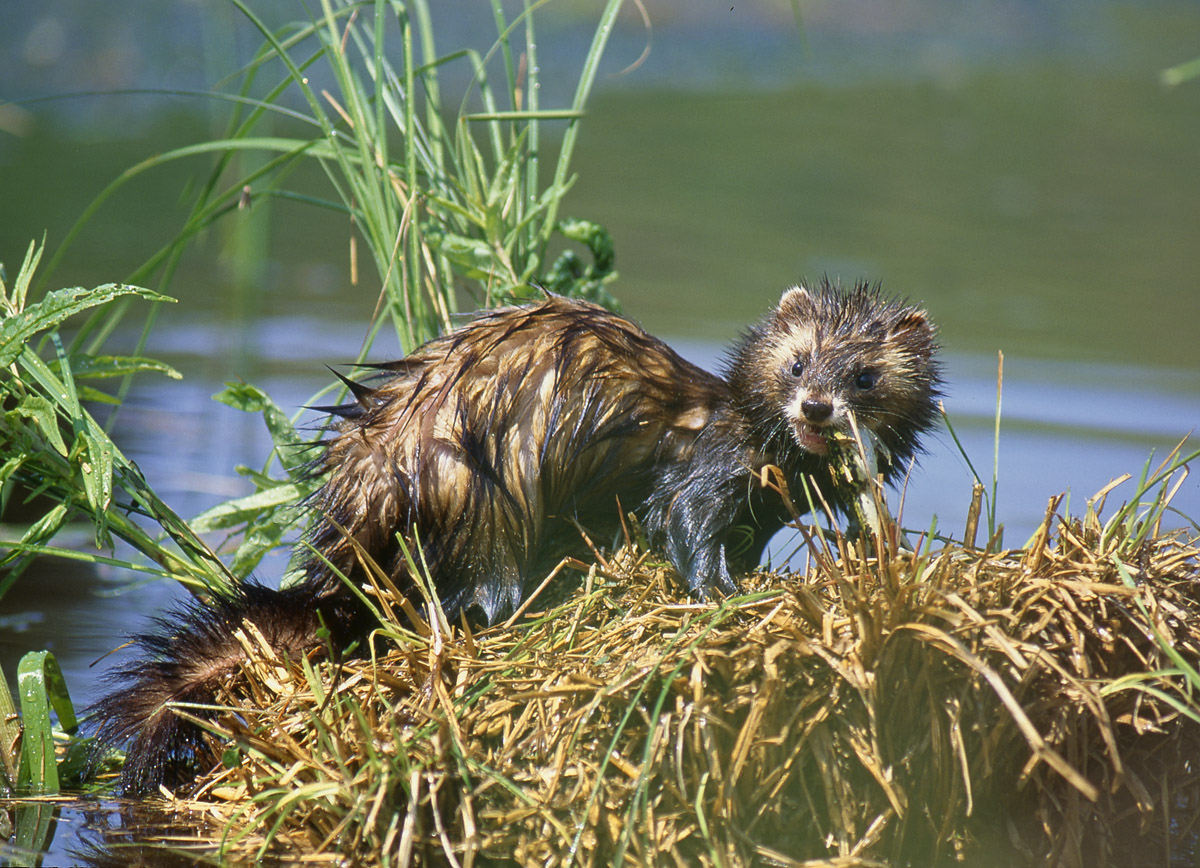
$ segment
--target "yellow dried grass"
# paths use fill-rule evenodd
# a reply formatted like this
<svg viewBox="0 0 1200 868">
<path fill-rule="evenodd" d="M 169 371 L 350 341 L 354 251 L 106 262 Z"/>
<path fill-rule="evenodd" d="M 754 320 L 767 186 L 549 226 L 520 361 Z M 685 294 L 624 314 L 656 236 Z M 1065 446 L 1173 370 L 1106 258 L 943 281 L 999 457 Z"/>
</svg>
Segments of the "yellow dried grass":
<svg viewBox="0 0 1200 868">
<path fill-rule="evenodd" d="M 295 668 L 246 637 L 255 659 L 225 699 L 239 711 L 223 719 L 224 736 L 241 746 L 238 762 L 203 779 L 193 796 L 226 817 L 228 850 L 335 853 L 375 864 L 656 865 L 1166 865 L 1195 850 L 1200 796 L 1195 767 L 1200 726 L 1188 712 L 1188 682 L 1175 663 L 1200 661 L 1200 571 L 1196 541 L 1175 533 L 1124 541 L 1096 520 L 1064 521 L 1054 500 L 1028 549 L 995 554 L 952 544 L 920 556 L 882 545 L 879 557 L 839 536 L 832 551 L 813 543 L 815 565 L 804 575 L 756 574 L 742 598 L 699 604 L 674 587 L 664 569 L 630 547 L 591 569 L 581 589 L 557 607 L 520 624 L 480 633 L 424 629 L 378 659 Z"/>
</svg>

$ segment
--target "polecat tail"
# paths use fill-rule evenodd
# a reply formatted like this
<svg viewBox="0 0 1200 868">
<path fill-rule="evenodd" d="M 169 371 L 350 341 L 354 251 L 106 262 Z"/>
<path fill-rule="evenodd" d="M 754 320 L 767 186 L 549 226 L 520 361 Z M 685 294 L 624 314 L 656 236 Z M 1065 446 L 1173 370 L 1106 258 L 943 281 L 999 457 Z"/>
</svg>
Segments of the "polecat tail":
<svg viewBox="0 0 1200 868">
<path fill-rule="evenodd" d="M 247 582 L 228 597 L 215 597 L 208 603 L 193 602 L 156 621 L 156 630 L 134 637 L 140 658 L 108 675 L 113 690 L 91 709 L 98 751 L 107 751 L 127 743 L 126 756 L 120 782 L 120 790 L 129 796 L 154 791 L 160 786 L 177 787 L 194 778 L 195 768 L 211 754 L 203 728 L 173 711 L 171 703 L 212 704 L 219 685 L 235 674 L 247 659 L 247 653 L 234 634 L 250 621 L 280 656 L 294 661 L 324 646 L 322 654 L 339 653 L 361 632 L 362 612 L 356 602 L 309 583 L 279 591 Z M 197 717 L 214 716 L 195 707 L 188 712 Z"/>
</svg>

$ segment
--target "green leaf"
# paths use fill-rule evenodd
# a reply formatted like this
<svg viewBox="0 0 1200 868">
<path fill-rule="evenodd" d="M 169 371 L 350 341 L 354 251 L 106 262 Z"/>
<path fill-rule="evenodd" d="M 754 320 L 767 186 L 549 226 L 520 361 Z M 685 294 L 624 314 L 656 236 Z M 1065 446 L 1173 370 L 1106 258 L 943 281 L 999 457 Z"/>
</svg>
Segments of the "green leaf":
<svg viewBox="0 0 1200 868">
<path fill-rule="evenodd" d="M 61 670 L 53 654 L 47 651 L 27 653 L 18 665 L 18 682 L 24 731 L 18 780 L 18 788 L 38 795 L 59 793 L 59 781 L 51 719 L 51 708 L 57 714 L 61 728 L 71 734 L 77 729 L 77 720 Z"/>
<path fill-rule="evenodd" d="M 49 400 L 40 395 L 25 395 L 11 413 L 19 417 L 31 420 L 35 424 L 41 435 L 61 456 L 68 455 L 68 448 L 63 438 L 59 420 L 55 407 Z"/>
<path fill-rule="evenodd" d="M 117 397 L 89 386 L 81 385 L 77 385 L 78 393 L 80 400 L 86 403 L 90 403 L 101 404 L 111 406 L 121 406 L 121 400 Z"/>
<path fill-rule="evenodd" d="M 37 333 L 52 329 L 74 314 L 106 303 L 122 296 L 135 294 L 154 301 L 175 301 L 154 291 L 139 287 L 119 284 L 107 284 L 93 289 L 87 289 L 80 287 L 58 290 L 48 293 L 43 300 L 6 318 L 0 326 L 0 368 L 12 363 L 20 353 L 24 345 Z"/>
<path fill-rule="evenodd" d="M 229 500 L 215 506 L 196 517 L 190 523 L 192 529 L 198 533 L 203 533 L 232 528 L 252 519 L 264 510 L 293 504 L 306 495 L 307 491 L 290 482 L 283 482 L 248 496 Z"/>
<path fill-rule="evenodd" d="M 286 532 L 291 529 L 294 523 L 289 517 L 276 520 L 270 520 L 259 523 L 250 528 L 236 551 L 231 568 L 236 575 L 247 575 L 255 569 L 266 554 L 280 545 Z"/>
<path fill-rule="evenodd" d="M 515 195 L 518 185 L 517 176 L 522 167 L 522 160 L 525 155 L 524 147 L 528 128 L 521 131 L 497 168 L 487 195 L 486 205 L 489 211 L 496 210 Z"/>
<path fill-rule="evenodd" d="M 593 257 L 596 275 L 602 275 L 611 271 L 615 262 L 615 253 L 612 237 L 605 227 L 595 222 L 574 218 L 564 218 L 558 222 L 556 227 L 561 234 L 569 239 L 586 245 Z"/>
<path fill-rule="evenodd" d="M 74 424 L 76 432 L 75 442 L 71 451 L 72 457 L 79 461 L 79 470 L 86 496 L 94 517 L 95 537 L 97 548 L 108 544 L 108 509 L 112 501 L 113 489 L 114 445 L 108 437 L 93 427 L 81 408 L 71 366 L 57 332 L 51 335 L 57 353 L 59 370 L 65 390 L 62 401 Z"/>
<path fill-rule="evenodd" d="M 269 395 L 257 387 L 247 383 L 238 383 L 228 382 L 224 390 L 213 396 L 216 401 L 245 412 L 261 412 L 276 447 L 295 446 L 303 442 L 287 414 L 283 412 Z"/>
<path fill-rule="evenodd" d="M 557 230 L 568 239 L 585 244 L 592 255 L 592 264 L 586 265 L 581 257 L 571 249 L 564 250 L 543 277 L 545 286 L 555 293 L 594 301 L 611 310 L 620 310 L 619 305 L 605 286 L 618 276 L 614 270 L 615 256 L 612 238 L 602 225 L 590 221 L 564 218 L 557 225 Z"/>
<path fill-rule="evenodd" d="M 276 453 L 283 467 L 295 481 L 300 481 L 307 463 L 304 447 L 308 443 L 297 431 L 288 415 L 264 391 L 248 383 L 228 383 L 223 391 L 214 395 L 214 400 L 245 412 L 261 412 L 276 449 Z"/>
<path fill-rule="evenodd" d="M 495 268 L 495 257 L 493 247 L 485 241 L 449 233 L 437 235 L 430 233 L 430 239 L 437 251 L 448 260 L 463 269 L 464 276 L 473 279 L 486 279 Z"/>
<path fill-rule="evenodd" d="M 112 502 L 114 459 L 111 441 L 103 440 L 86 433 L 82 435 L 84 443 L 84 460 L 80 467 L 89 504 L 98 518 L 104 517 Z M 103 547 L 107 545 L 107 524 L 103 521 L 96 521 L 96 547 Z"/>
<path fill-rule="evenodd" d="M 32 525 L 28 528 L 17 545 L 6 544 L 8 550 L 0 559 L 0 566 L 5 568 L 0 580 L 0 600 L 4 595 L 32 560 L 24 550 L 24 546 L 31 544 L 36 545 L 53 537 L 63 526 L 70 511 L 68 504 L 58 503 Z M 17 561 L 16 567 L 11 565 Z"/>
<path fill-rule="evenodd" d="M 28 290 L 33 274 L 39 264 L 44 247 L 44 237 L 43 243 L 39 245 L 37 241 L 31 241 L 24 260 L 16 278 L 12 296 L 9 297 L 3 278 L 4 274 L 0 273 L 0 302 L 5 308 L 6 314 L 12 314 L 24 308 Z"/>
<path fill-rule="evenodd" d="M 160 373 L 176 380 L 182 379 L 182 374 L 171 366 L 157 360 L 144 357 L 130 356 L 96 356 L 76 354 L 70 356 L 70 365 L 76 379 L 85 378 L 105 378 L 118 377 L 140 372 Z"/>
</svg>

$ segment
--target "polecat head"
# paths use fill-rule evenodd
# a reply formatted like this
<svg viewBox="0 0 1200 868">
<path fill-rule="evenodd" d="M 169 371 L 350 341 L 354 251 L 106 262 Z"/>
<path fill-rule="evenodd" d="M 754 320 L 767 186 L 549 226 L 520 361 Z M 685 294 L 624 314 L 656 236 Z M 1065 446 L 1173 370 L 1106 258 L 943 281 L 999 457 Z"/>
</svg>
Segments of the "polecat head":
<svg viewBox="0 0 1200 868">
<path fill-rule="evenodd" d="M 849 414 L 852 410 L 859 426 L 872 431 L 897 460 L 910 458 L 918 448 L 918 435 L 936 423 L 940 376 L 936 356 L 935 330 L 923 310 L 883 296 L 879 287 L 860 282 L 847 292 L 824 279 L 814 287 L 799 286 L 788 290 L 765 320 L 749 332 L 732 358 L 730 377 L 735 405 L 763 442 L 788 441 L 808 453 L 823 455 L 826 451 L 826 435 L 832 430 L 849 431 Z"/>
</svg>

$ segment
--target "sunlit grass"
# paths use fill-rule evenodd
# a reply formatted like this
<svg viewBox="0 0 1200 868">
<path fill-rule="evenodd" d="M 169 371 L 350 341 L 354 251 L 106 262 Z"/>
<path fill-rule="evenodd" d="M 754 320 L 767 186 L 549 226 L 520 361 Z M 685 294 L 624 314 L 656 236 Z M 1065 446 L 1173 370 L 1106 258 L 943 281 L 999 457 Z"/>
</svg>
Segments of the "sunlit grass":
<svg viewBox="0 0 1200 868">
<path fill-rule="evenodd" d="M 1028 549 L 994 552 L 950 542 L 911 553 L 899 547 L 884 512 L 882 533 L 852 541 L 839 533 L 815 544 L 807 574 L 754 574 L 736 599 L 701 604 L 686 595 L 654 555 L 629 546 L 589 567 L 577 593 L 547 608 L 535 602 L 523 623 L 473 633 L 409 615 L 394 651 L 341 666 L 290 666 L 262 648 L 216 726 L 225 762 L 197 782 L 193 798 L 228 819 L 228 854 L 290 853 L 329 847 L 382 866 L 505 859 L 521 865 L 746 865 L 831 860 L 820 864 L 976 864 L 1004 854 L 1036 864 L 1072 864 L 1073 854 L 1125 865 L 1129 854 L 1185 852 L 1200 805 L 1189 763 L 1196 738 L 1193 676 L 1200 649 L 1199 548 L 1183 533 L 1131 538 L 1123 520 L 1110 535 L 1096 512 L 1078 518 L 1056 512 L 1056 497 Z M 1140 487 L 1130 499 L 1169 508 L 1170 498 Z"/>
</svg>

